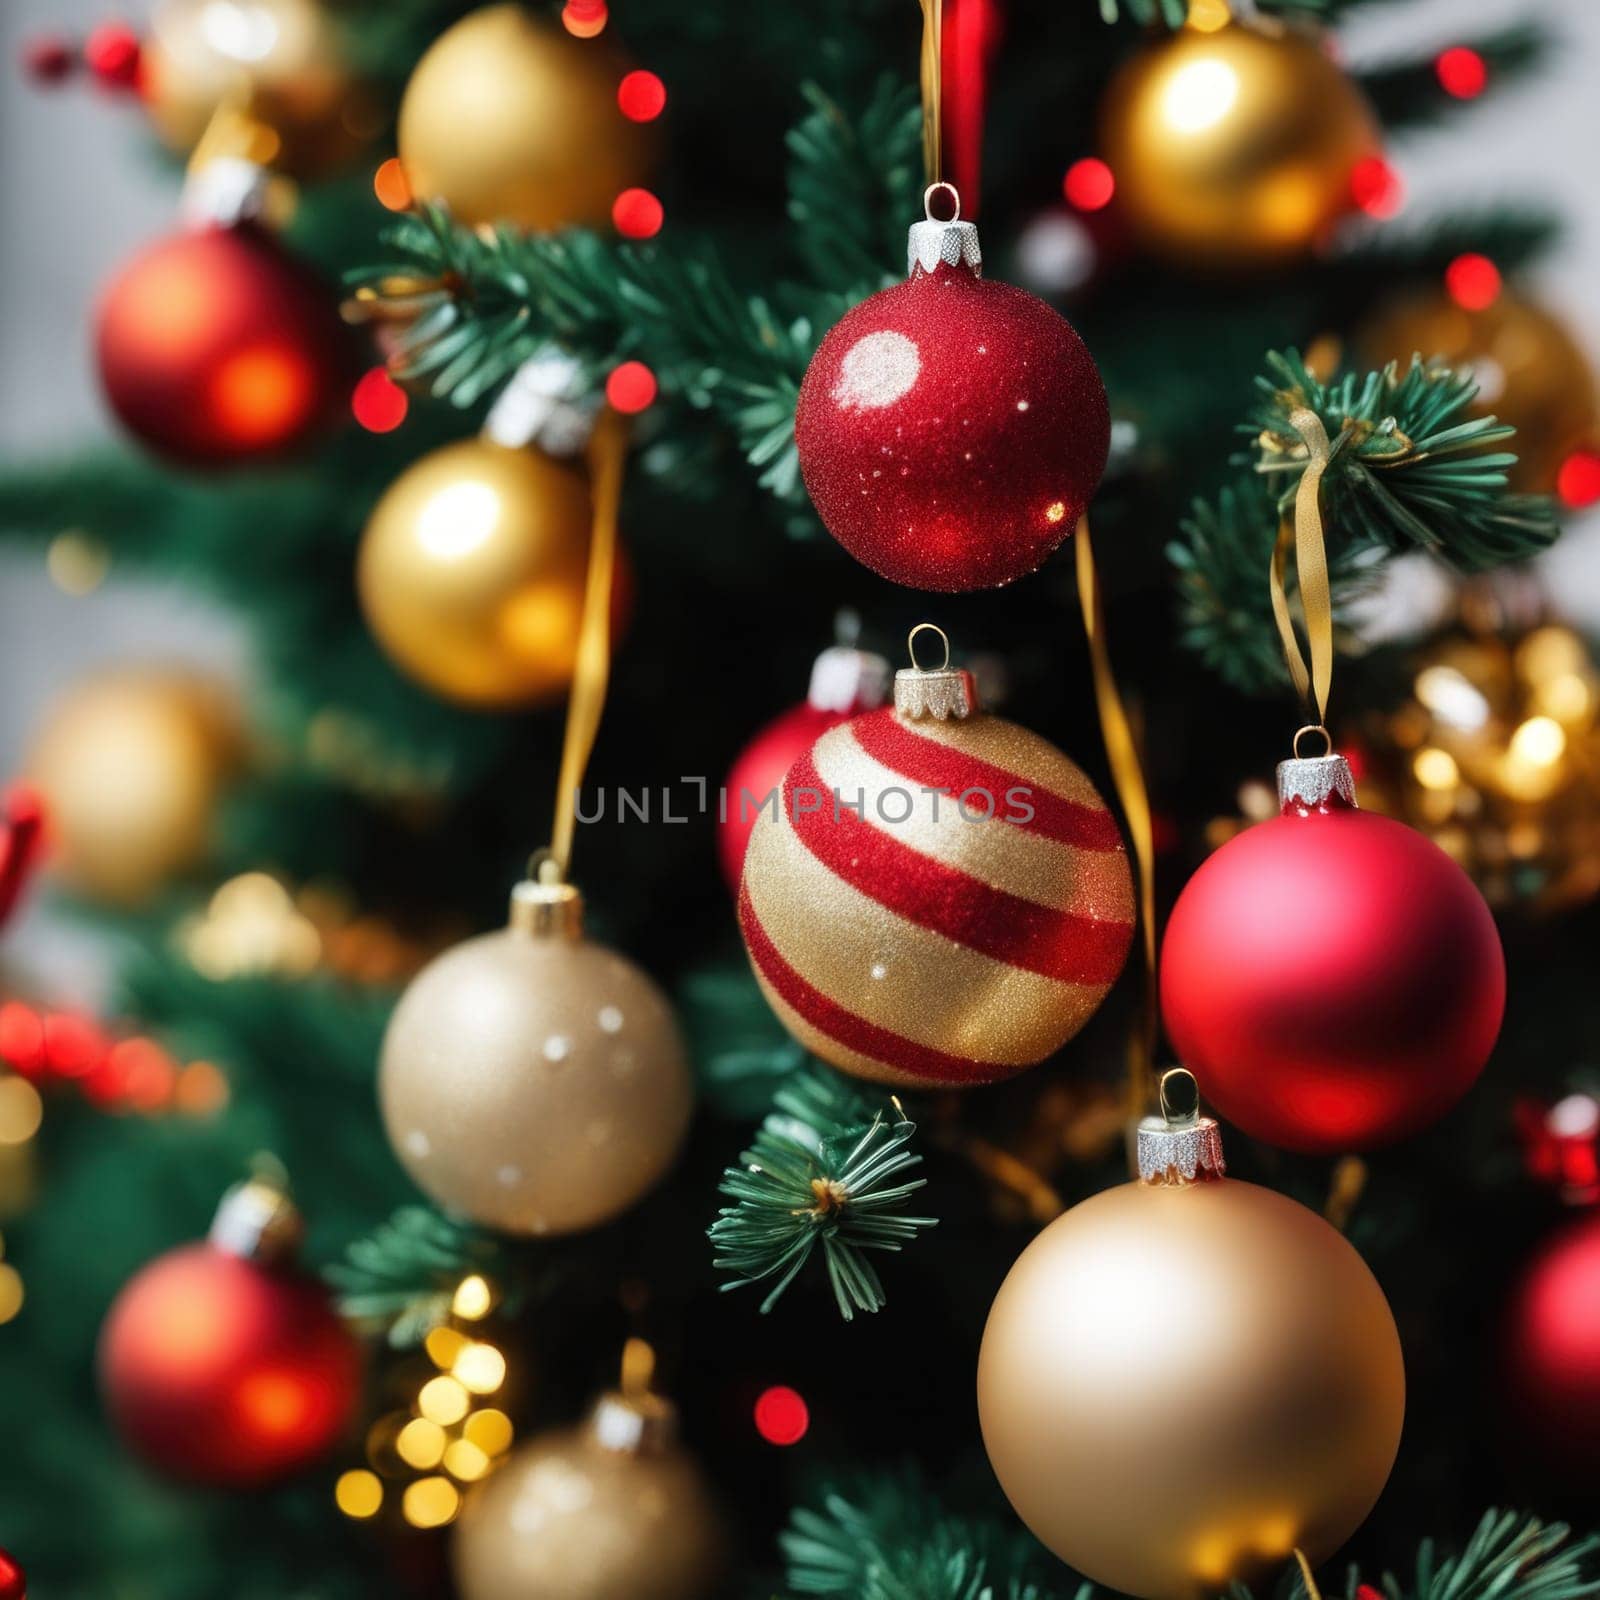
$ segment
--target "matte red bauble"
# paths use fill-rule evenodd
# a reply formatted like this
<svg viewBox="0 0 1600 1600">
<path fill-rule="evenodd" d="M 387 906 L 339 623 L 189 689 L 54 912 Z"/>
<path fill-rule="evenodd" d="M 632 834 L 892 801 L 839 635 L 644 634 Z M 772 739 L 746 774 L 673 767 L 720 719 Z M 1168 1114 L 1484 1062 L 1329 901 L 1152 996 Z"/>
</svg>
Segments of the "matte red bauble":
<svg viewBox="0 0 1600 1600">
<path fill-rule="evenodd" d="M 1454 1105 L 1481 1072 L 1498 1034 L 1505 997 L 1504 961 L 1496 928 L 1482 897 L 1461 869 L 1433 843 L 1398 821 L 1356 809 L 1349 766 L 1333 756 L 1282 763 L 1278 772 L 1283 815 L 1236 836 L 1201 867 L 1180 896 L 1169 923 L 1161 961 L 1161 1005 L 1171 1041 L 1220 1114 L 1253 1137 L 1291 1149 L 1329 1154 L 1368 1148 L 1416 1133 Z"/>
<path fill-rule="evenodd" d="M 102 1331 L 98 1361 L 106 1405 L 117 1431 L 131 1450 L 170 1476 L 215 1486 L 251 1488 L 288 1477 L 314 1463 L 342 1435 L 358 1397 L 361 1365 L 357 1343 L 335 1312 L 321 1283 L 283 1261 L 285 1218 L 262 1185 L 250 1183 L 225 1199 L 209 1240 L 172 1250 L 143 1269 L 120 1291 Z"/>
<path fill-rule="evenodd" d="M 342 408 L 353 378 L 351 339 L 339 316 L 336 292 L 255 225 L 207 226 L 168 238 L 144 250 L 112 281 L 100 304 L 97 340 L 99 370 L 108 402 L 126 428 L 156 454 L 180 463 L 203 466 L 247 463 L 289 452 L 330 427 Z"/>
<path fill-rule="evenodd" d="M 1104 472 L 1109 446 L 1109 411 L 1101 378 L 1083 342 L 1062 316 L 1026 290 L 983 278 L 977 232 L 972 224 L 930 218 L 911 227 L 907 282 L 882 290 L 848 312 L 823 339 L 805 375 L 796 411 L 796 441 L 805 485 L 825 526 L 854 557 L 888 579 L 914 588 L 950 592 L 996 587 L 1035 570 L 1074 529 Z"/>
<path fill-rule="evenodd" d="M 1514 1453 L 1536 1468 L 1540 1478 L 1568 1493 L 1591 1491 L 1600 1483 L 1600 1214 L 1590 1213 L 1557 1233 L 1533 1258 L 1512 1295 L 1506 1313 L 1504 1352 L 1504 1397 Z"/>
<path fill-rule="evenodd" d="M 814 664 L 807 701 L 780 714 L 749 741 L 734 761 L 725 780 L 717 834 L 719 860 L 730 887 L 737 891 L 748 841 L 763 804 L 780 791 L 786 772 L 826 731 L 854 714 L 881 705 L 888 685 L 888 664 L 881 657 L 840 645 L 824 651 Z"/>
</svg>

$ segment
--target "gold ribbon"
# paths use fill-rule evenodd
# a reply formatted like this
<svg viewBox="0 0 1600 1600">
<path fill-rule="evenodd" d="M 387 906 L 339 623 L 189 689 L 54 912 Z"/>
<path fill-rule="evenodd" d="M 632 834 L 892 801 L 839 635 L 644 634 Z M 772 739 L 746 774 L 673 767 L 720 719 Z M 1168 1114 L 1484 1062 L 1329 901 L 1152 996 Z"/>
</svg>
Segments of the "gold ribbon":
<svg viewBox="0 0 1600 1600">
<path fill-rule="evenodd" d="M 1307 460 L 1297 489 L 1293 523 L 1285 518 L 1280 525 L 1271 560 L 1269 581 L 1272 607 L 1288 669 L 1298 694 L 1313 709 L 1318 728 L 1324 724 L 1333 668 L 1333 625 L 1330 581 L 1320 503 L 1320 485 L 1331 456 L 1331 444 L 1318 414 L 1303 407 L 1292 414 L 1291 423 L 1306 447 Z M 1294 556 L 1296 579 L 1309 649 L 1309 669 L 1300 645 L 1287 593 L 1287 573 L 1291 549 Z"/>
<path fill-rule="evenodd" d="M 588 449 L 593 519 L 578 647 L 563 744 L 550 855 L 560 882 L 567 880 L 573 844 L 579 791 L 604 710 L 611 656 L 610 620 L 618 535 L 618 516 L 628 428 L 621 415 L 606 406 L 599 415 Z"/>
<path fill-rule="evenodd" d="M 942 160 L 942 0 L 919 0 L 924 22 L 921 51 L 921 87 L 923 118 L 923 143 L 926 180 L 929 185 L 941 182 Z"/>
<path fill-rule="evenodd" d="M 1126 822 L 1136 867 L 1145 979 L 1141 1024 L 1129 1044 L 1129 1114 L 1141 1117 L 1147 1107 L 1158 1034 L 1156 999 L 1156 948 L 1153 831 L 1149 797 L 1130 721 L 1119 692 L 1108 651 L 1103 598 L 1095 563 L 1088 518 L 1085 514 L 1078 523 L 1075 539 L 1076 568 L 1081 609 L 1089 647 L 1097 711 L 1114 785 Z"/>
</svg>

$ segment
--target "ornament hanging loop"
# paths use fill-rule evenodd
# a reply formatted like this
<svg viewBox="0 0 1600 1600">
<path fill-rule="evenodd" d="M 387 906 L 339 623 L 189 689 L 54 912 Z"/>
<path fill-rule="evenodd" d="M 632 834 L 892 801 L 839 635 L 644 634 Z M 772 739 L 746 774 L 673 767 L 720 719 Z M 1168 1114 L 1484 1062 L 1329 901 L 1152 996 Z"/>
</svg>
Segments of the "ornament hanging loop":
<svg viewBox="0 0 1600 1600">
<path fill-rule="evenodd" d="M 922 672 L 942 672 L 948 670 L 951 658 L 951 647 L 949 638 L 942 628 L 935 624 L 924 622 L 916 625 L 910 630 L 907 639 L 907 648 L 913 669 Z M 917 660 L 916 644 L 919 634 L 931 633 L 938 637 L 943 650 L 942 659 L 937 667 L 925 666 Z"/>
<path fill-rule="evenodd" d="M 1158 1099 L 1161 1115 L 1169 1128 L 1193 1125 L 1199 1118 L 1199 1093 L 1197 1080 L 1187 1068 L 1177 1067 L 1162 1072 L 1158 1084 Z"/>
<path fill-rule="evenodd" d="M 1333 742 L 1328 729 L 1319 722 L 1302 726 L 1295 734 L 1292 743 L 1293 756 L 1298 760 L 1315 759 L 1319 757 L 1308 757 L 1301 747 L 1301 741 L 1308 735 L 1319 737 L 1324 744 L 1319 756 L 1324 759 L 1333 754 Z"/>
<path fill-rule="evenodd" d="M 929 184 L 924 193 L 925 217 L 927 221 L 946 225 L 958 222 L 961 216 L 961 204 L 959 192 L 954 184 L 944 179 Z M 935 216 L 934 199 L 938 194 L 948 198 L 950 209 L 949 216 Z"/>
</svg>

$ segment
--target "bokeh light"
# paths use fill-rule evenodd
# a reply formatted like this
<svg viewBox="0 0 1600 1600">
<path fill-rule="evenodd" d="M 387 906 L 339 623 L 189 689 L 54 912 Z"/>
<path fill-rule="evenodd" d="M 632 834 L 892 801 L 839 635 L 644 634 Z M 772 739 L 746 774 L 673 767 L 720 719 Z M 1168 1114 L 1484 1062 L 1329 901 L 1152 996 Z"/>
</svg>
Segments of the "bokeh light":
<svg viewBox="0 0 1600 1600">
<path fill-rule="evenodd" d="M 1068 168 L 1063 181 L 1063 193 L 1068 202 L 1080 211 L 1089 212 L 1097 211 L 1109 204 L 1115 194 L 1115 177 L 1109 165 L 1099 158 L 1086 157 L 1073 162 Z"/>
<path fill-rule="evenodd" d="M 352 393 L 351 408 L 356 421 L 367 431 L 377 434 L 389 433 L 404 423 L 409 407 L 409 398 L 403 388 L 396 384 L 383 365 L 369 369 L 358 381 Z"/>
<path fill-rule="evenodd" d="M 628 72 L 621 80 L 618 91 L 618 105 L 624 116 L 635 122 L 649 122 L 659 117 L 665 107 L 667 95 L 663 82 L 656 74 L 642 69 Z"/>
<path fill-rule="evenodd" d="M 1435 70 L 1439 83 L 1449 95 L 1460 99 L 1474 99 L 1484 92 L 1488 83 L 1488 66 L 1482 55 L 1469 47 L 1458 46 L 1445 49 L 1435 60 Z"/>
<path fill-rule="evenodd" d="M 1458 256 L 1447 265 L 1444 277 L 1446 292 L 1454 302 L 1465 310 L 1476 311 L 1487 309 L 1498 299 L 1502 288 L 1502 277 L 1494 262 L 1485 255 L 1469 252 Z"/>
<path fill-rule="evenodd" d="M 661 230 L 664 220 L 664 209 L 659 199 L 649 190 L 642 188 L 629 188 L 618 194 L 612 206 L 612 221 L 618 232 L 627 238 L 638 240 L 654 237 Z"/>
<path fill-rule="evenodd" d="M 413 202 L 413 197 L 407 176 L 398 157 L 391 157 L 380 164 L 375 173 L 373 182 L 374 192 L 378 200 L 388 211 L 399 212 L 409 209 Z"/>
<path fill-rule="evenodd" d="M 773 1386 L 765 1390 L 757 1400 L 754 1410 L 754 1420 L 757 1431 L 768 1443 L 782 1447 L 793 1446 L 804 1437 L 809 1427 L 809 1409 L 803 1397 L 790 1386 Z"/>
<path fill-rule="evenodd" d="M 337 1506 L 346 1516 L 356 1519 L 366 1519 L 376 1515 L 382 1505 L 384 1494 L 382 1482 L 375 1473 L 364 1469 L 355 1469 L 343 1473 L 336 1482 L 335 1497 Z"/>
<path fill-rule="evenodd" d="M 638 361 L 629 361 L 620 365 L 611 372 L 606 381 L 606 399 L 617 412 L 627 415 L 636 414 L 645 410 L 654 402 L 658 392 L 657 380 L 649 367 Z"/>
<path fill-rule="evenodd" d="M 1366 215 L 1377 220 L 1385 220 L 1396 216 L 1403 208 L 1405 195 L 1403 182 L 1397 172 L 1383 156 L 1373 155 L 1359 160 L 1351 170 L 1350 186 L 1351 198 L 1356 207 Z"/>
<path fill-rule="evenodd" d="M 1574 510 L 1585 509 L 1600 502 L 1600 450 L 1585 448 L 1574 451 L 1565 459 L 1558 471 L 1556 485 L 1558 497 L 1566 507 Z"/>
</svg>

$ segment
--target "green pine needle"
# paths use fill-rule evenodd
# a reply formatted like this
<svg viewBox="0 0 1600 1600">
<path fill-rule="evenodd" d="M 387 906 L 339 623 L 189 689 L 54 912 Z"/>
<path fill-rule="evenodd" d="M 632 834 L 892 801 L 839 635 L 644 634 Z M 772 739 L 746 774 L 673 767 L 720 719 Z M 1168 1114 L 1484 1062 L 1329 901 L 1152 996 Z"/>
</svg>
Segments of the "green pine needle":
<svg viewBox="0 0 1600 1600">
<path fill-rule="evenodd" d="M 397 1208 L 385 1222 L 347 1247 L 344 1261 L 325 1268 L 324 1276 L 338 1295 L 341 1313 L 355 1322 L 383 1329 L 391 1346 L 412 1347 L 447 1319 L 455 1290 L 463 1278 L 477 1271 L 499 1282 L 503 1277 L 500 1247 L 494 1240 L 419 1204 Z"/>
<path fill-rule="evenodd" d="M 895 1102 L 877 1106 L 835 1073 L 816 1067 L 782 1086 L 751 1146 L 723 1176 L 719 1189 L 734 1204 L 721 1208 L 708 1233 L 717 1250 L 714 1266 L 737 1274 L 726 1290 L 775 1279 L 760 1309 L 769 1312 L 820 1245 L 839 1313 L 848 1322 L 856 1311 L 874 1312 L 886 1302 L 881 1282 L 865 1251 L 896 1251 L 936 1219 L 905 1214 L 904 1202 L 927 1181 L 900 1177 L 922 1159 L 909 1148 L 915 1129 Z"/>
<path fill-rule="evenodd" d="M 817 1507 L 797 1506 L 779 1543 L 785 1560 L 786 1587 L 794 1595 L 842 1596 L 854 1600 L 1089 1600 L 1093 1586 L 1080 1582 L 1054 1583 L 1040 1547 L 1016 1526 L 997 1517 L 959 1515 L 944 1508 L 913 1470 L 859 1477 L 824 1492 Z"/>
<path fill-rule="evenodd" d="M 1419 1548 L 1413 1585 L 1407 1590 L 1393 1575 L 1386 1575 L 1382 1587 L 1391 1600 L 1583 1600 L 1600 1593 L 1600 1580 L 1592 1575 L 1600 1548 L 1600 1535 L 1590 1535 L 1568 1544 L 1570 1529 L 1562 1523 L 1547 1524 L 1531 1516 L 1492 1510 L 1485 1513 L 1462 1554 L 1437 1561 L 1434 1540 L 1424 1540 Z"/>
</svg>

